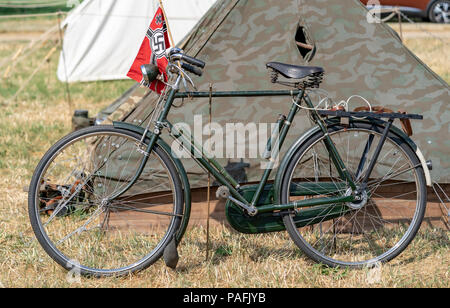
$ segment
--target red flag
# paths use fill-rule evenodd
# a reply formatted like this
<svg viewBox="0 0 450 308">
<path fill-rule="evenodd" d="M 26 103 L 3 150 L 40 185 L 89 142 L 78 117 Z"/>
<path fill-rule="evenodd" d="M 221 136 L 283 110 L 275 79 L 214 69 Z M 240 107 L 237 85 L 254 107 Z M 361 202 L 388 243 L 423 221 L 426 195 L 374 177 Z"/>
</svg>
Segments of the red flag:
<svg viewBox="0 0 450 308">
<path fill-rule="evenodd" d="M 162 9 L 159 7 L 151 23 L 137 56 L 128 73 L 127 76 L 135 80 L 145 86 L 147 86 L 152 90 L 160 94 L 164 91 L 165 84 L 158 80 L 153 81 L 150 85 L 146 84 L 145 83 L 140 67 L 146 64 L 153 64 L 158 66 L 161 74 L 167 83 L 167 79 L 166 68 L 168 64 L 168 60 L 165 55 L 166 48 L 170 48 L 170 43 L 168 35 L 166 21 Z"/>
</svg>

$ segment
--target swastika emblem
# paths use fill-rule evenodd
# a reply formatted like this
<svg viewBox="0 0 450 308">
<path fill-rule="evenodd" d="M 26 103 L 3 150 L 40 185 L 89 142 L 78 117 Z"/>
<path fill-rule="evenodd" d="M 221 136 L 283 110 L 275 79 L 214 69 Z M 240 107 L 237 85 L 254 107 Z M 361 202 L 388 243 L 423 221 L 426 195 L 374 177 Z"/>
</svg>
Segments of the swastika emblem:
<svg viewBox="0 0 450 308">
<path fill-rule="evenodd" d="M 157 25 L 161 25 L 163 21 L 162 16 L 163 15 L 158 15 L 156 19 L 156 23 Z"/>
<path fill-rule="evenodd" d="M 153 53 L 159 58 L 164 55 L 165 51 L 165 39 L 164 34 L 162 31 L 158 31 L 158 30 L 154 32 L 153 35 L 150 40 L 151 48 Z"/>
</svg>

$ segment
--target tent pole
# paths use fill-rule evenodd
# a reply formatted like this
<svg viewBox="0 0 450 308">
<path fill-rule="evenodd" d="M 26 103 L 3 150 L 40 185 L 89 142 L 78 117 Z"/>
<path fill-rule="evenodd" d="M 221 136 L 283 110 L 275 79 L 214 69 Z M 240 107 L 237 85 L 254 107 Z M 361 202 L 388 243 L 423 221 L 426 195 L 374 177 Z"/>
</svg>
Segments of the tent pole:
<svg viewBox="0 0 450 308">
<path fill-rule="evenodd" d="M 73 111 L 69 85 L 67 71 L 67 66 L 64 48 L 63 45 L 63 36 L 61 26 L 61 18 L 62 14 L 59 10 L 57 17 L 58 15 L 58 22 L 59 38 L 61 49 L 64 65 L 65 79 L 65 87 L 69 108 L 71 113 Z"/>
<path fill-rule="evenodd" d="M 397 6 L 396 10 L 398 18 L 399 23 L 399 27 L 400 37 L 402 42 L 404 41 L 403 39 L 402 22 L 402 16 L 399 8 Z"/>
</svg>

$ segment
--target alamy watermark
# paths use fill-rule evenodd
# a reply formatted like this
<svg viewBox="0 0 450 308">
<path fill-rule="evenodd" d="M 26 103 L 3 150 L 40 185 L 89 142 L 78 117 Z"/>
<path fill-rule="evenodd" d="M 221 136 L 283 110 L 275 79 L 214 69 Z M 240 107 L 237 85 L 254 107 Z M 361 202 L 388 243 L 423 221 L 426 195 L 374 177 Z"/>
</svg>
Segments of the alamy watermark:
<svg viewBox="0 0 450 308">
<path fill-rule="evenodd" d="M 380 262 L 378 262 L 371 266 L 367 273 L 366 280 L 368 284 L 376 284 L 380 282 L 382 278 L 382 263 Z"/>
<path fill-rule="evenodd" d="M 193 127 L 186 123 L 176 123 L 172 129 L 172 133 L 176 138 L 171 147 L 173 154 L 181 158 L 189 158 L 193 155 L 196 159 L 205 156 L 210 158 L 243 159 L 263 159 L 260 165 L 260 169 L 277 168 L 279 160 L 279 125 L 272 123 L 227 123 L 223 126 L 215 122 L 204 124 L 203 115 L 195 115 Z M 191 143 L 195 143 L 194 147 Z"/>
<path fill-rule="evenodd" d="M 81 266 L 79 262 L 75 260 L 72 260 L 67 263 L 67 267 L 71 269 L 69 271 L 66 275 L 66 279 L 69 284 L 76 284 L 74 283 L 80 284 L 81 282 Z"/>
<path fill-rule="evenodd" d="M 367 6 L 369 10 L 369 11 L 367 14 L 367 19 L 368 23 L 380 23 L 382 22 L 381 15 L 382 11 L 381 8 L 381 4 L 379 0 L 370 0 L 367 2 Z"/>
<path fill-rule="evenodd" d="M 66 7 L 74 8 L 80 5 L 81 3 L 81 1 L 79 0 L 67 0 L 66 5 Z"/>
</svg>

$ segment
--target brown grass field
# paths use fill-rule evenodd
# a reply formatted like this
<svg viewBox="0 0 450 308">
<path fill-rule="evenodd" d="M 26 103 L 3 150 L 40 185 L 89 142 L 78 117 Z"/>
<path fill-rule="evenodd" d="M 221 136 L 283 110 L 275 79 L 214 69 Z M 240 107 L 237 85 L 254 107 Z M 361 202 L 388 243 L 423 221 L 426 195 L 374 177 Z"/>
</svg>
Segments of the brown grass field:
<svg viewBox="0 0 450 308">
<path fill-rule="evenodd" d="M 28 185 L 34 168 L 45 151 L 56 141 L 71 130 L 72 109 L 88 109 L 94 114 L 115 99 L 131 85 L 131 81 L 90 83 L 71 85 L 73 105 L 71 111 L 66 101 L 63 84 L 57 81 L 55 73 L 58 61 L 58 53 L 54 54 L 28 86 L 14 101 L 10 99 L 46 54 L 58 42 L 54 40 L 42 45 L 25 60 L 14 65 L 9 74 L 5 76 L 6 66 L 0 68 L 0 173 L 1 177 L 0 194 L 0 287 L 203 287 L 272 287 L 283 288 L 316 287 L 449 287 L 450 253 L 448 231 L 427 229 L 422 231 L 404 253 L 392 262 L 376 270 L 329 269 L 313 263 L 298 250 L 286 233 L 253 236 L 239 234 L 224 227 L 215 227 L 211 233 L 212 257 L 205 261 L 206 232 L 202 227 L 190 228 L 180 247 L 181 259 L 177 271 L 170 270 L 160 261 L 145 271 L 125 278 L 92 279 L 82 278 L 74 283 L 67 279 L 67 273 L 48 257 L 36 241 L 28 220 L 27 207 L 27 193 L 23 192 L 23 187 Z M 413 25 L 404 25 L 406 45 L 448 82 L 450 81 L 450 50 L 448 46 L 450 34 L 450 26 L 422 25 L 443 39 L 441 40 L 425 35 Z M 28 40 L 56 23 L 53 18 L 29 20 L 26 24 L 22 21 L 0 21 L 0 61 L 14 54 L 19 47 L 28 45 Z"/>
</svg>

